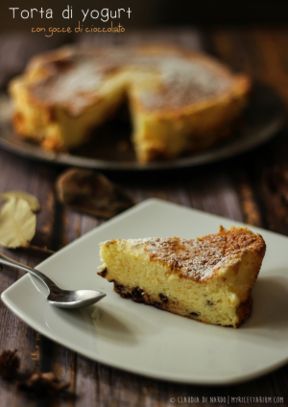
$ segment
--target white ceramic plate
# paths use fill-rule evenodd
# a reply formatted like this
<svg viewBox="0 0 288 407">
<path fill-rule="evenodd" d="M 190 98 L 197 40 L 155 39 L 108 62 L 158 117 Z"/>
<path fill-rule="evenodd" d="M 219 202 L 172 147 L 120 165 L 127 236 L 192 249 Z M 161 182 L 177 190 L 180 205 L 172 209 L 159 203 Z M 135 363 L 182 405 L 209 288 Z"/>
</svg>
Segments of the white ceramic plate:
<svg viewBox="0 0 288 407">
<path fill-rule="evenodd" d="M 98 243 L 111 238 L 128 238 L 177 235 L 184 237 L 192 237 L 216 231 L 220 225 L 227 227 L 237 223 L 230 220 L 156 200 L 148 200 L 90 232 L 66 247 L 39 265 L 39 269 L 56 280 L 62 286 L 68 288 L 93 288 L 103 290 L 108 296 L 98 304 L 88 309 L 77 312 L 66 311 L 54 308 L 47 303 L 43 294 L 44 289 L 34 282 L 30 276 L 24 276 L 2 294 L 2 300 L 15 314 L 38 332 L 87 357 L 114 367 L 156 378 L 196 384 L 225 384 L 238 382 L 250 379 L 270 371 L 284 364 L 288 358 L 288 238 L 264 230 L 254 229 L 263 235 L 267 245 L 267 253 L 253 294 L 254 300 L 254 309 L 252 317 L 239 329 L 211 326 L 181 317 L 141 304 L 120 298 L 112 289 L 112 285 L 95 274 L 99 264 Z"/>
</svg>

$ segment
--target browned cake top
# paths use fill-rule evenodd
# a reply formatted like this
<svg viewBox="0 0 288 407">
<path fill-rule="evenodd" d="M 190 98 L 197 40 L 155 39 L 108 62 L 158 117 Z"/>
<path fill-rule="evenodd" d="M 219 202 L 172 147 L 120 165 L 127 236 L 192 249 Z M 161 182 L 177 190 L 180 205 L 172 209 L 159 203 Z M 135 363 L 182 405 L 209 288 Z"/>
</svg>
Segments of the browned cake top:
<svg viewBox="0 0 288 407">
<path fill-rule="evenodd" d="M 248 250 L 252 250 L 263 256 L 265 251 L 265 244 L 263 238 L 259 235 L 255 234 L 244 228 L 233 228 L 228 230 L 221 228 L 219 233 L 208 235 L 202 238 L 194 239 L 184 239 L 176 237 L 162 238 L 153 238 L 145 239 L 144 251 L 149 254 L 150 260 L 162 261 L 169 265 L 172 269 L 179 271 L 181 275 L 198 281 L 205 280 L 211 277 L 218 268 L 240 259 L 242 253 Z M 137 245 L 137 241 L 133 244 Z"/>
<path fill-rule="evenodd" d="M 169 107 L 175 108 L 188 105 L 220 94 L 228 90 L 233 82 L 234 77 L 226 68 L 209 58 L 172 48 L 162 49 L 140 48 L 117 47 L 98 49 L 74 48 L 55 51 L 37 58 L 37 69 L 45 69 L 45 74 L 37 79 L 35 83 L 31 85 L 31 90 L 35 98 L 52 104 L 59 103 L 63 104 L 72 111 L 79 112 L 95 98 L 105 78 L 128 67 L 139 69 L 144 73 L 150 71 L 157 72 L 158 84 L 154 89 L 142 89 L 138 96 L 143 107 L 147 109 L 163 109 Z M 36 64 L 30 65 L 35 68 Z"/>
</svg>

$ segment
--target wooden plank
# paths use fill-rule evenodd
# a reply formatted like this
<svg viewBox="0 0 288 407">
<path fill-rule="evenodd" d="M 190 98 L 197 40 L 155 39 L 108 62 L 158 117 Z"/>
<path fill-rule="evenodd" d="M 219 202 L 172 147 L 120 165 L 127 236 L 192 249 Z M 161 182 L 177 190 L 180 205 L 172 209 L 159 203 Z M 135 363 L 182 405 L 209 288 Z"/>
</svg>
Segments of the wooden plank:
<svg viewBox="0 0 288 407">
<path fill-rule="evenodd" d="M 239 177 L 236 183 L 244 217 L 247 222 L 258 226 L 262 226 L 286 234 L 288 233 L 287 225 L 288 209 L 286 204 L 287 178 L 287 149 L 288 145 L 284 130 L 282 135 L 256 151 L 246 158 L 243 170 L 239 172 Z M 245 30 L 233 32 L 231 37 L 224 29 L 214 33 L 212 42 L 216 47 L 219 55 L 223 57 L 236 68 L 242 68 L 246 72 L 251 74 L 253 78 L 264 81 L 274 87 L 282 96 L 287 104 L 287 75 L 285 76 L 287 52 L 284 51 L 283 42 L 287 43 L 287 31 L 269 30 Z M 281 396 L 287 401 L 287 391 L 283 382 L 287 382 L 287 366 L 272 374 L 243 385 L 243 390 L 240 394 L 254 394 L 266 396 Z M 282 386 L 278 385 L 276 391 L 275 384 L 282 383 Z"/>
<path fill-rule="evenodd" d="M 32 193 L 39 198 L 42 210 L 37 217 L 37 234 L 33 244 L 43 247 L 58 248 L 53 231 L 56 210 L 53 191 L 53 180 L 56 173 L 55 169 L 42 164 L 26 161 L 4 152 L 0 152 L 0 191 L 15 190 L 22 190 Z M 45 364 L 45 359 L 42 355 L 47 355 L 47 345 L 43 353 L 43 342 L 41 336 L 29 328 L 7 310 L 1 302 L 0 311 L 0 320 L 1 326 L 7 326 L 8 332 L 3 330 L 0 340 L 0 349 L 9 349 L 18 348 L 21 359 L 22 368 L 30 370 L 41 370 Z M 21 72 L 29 59 L 41 50 L 49 49 L 60 44 L 59 40 L 49 42 L 42 39 L 21 34 L 2 35 L 0 39 L 0 54 L 6 56 L 0 60 L 0 88 L 4 88 L 7 81 L 15 75 Z M 30 404 L 23 395 L 8 388 L 0 392 L 0 405 L 17 405 L 17 399 L 19 404 L 26 405 Z M 19 260 L 32 265 L 36 264 L 43 259 L 43 253 L 32 251 L 27 253 L 19 250 L 10 254 Z M 1 274 L 0 282 L 1 292 L 22 274 L 9 270 L 5 270 L 5 279 Z"/>
<path fill-rule="evenodd" d="M 38 223 L 37 228 L 39 237 L 38 242 L 46 246 L 50 246 L 50 232 L 49 225 L 53 219 L 53 197 L 51 197 L 51 187 L 50 183 L 51 171 L 44 166 L 38 165 L 37 172 L 31 163 L 15 158 L 4 152 L 0 152 L 0 192 L 11 190 L 20 190 L 32 193 L 38 197 L 41 203 L 42 210 L 38 217 Z M 0 350 L 7 349 L 18 349 L 21 360 L 21 367 L 23 370 L 40 369 L 40 336 L 17 318 L 1 303 L 0 308 L 0 325 L 7 328 L 0 331 Z M 25 399 L 23 395 L 15 393 L 8 385 L 0 393 L 0 405 L 16 405 L 17 401 L 25 404 Z M 6 269 L 1 272 L 0 285 L 1 292 L 23 274 Z M 36 257 L 27 254 L 23 251 L 15 250 L 17 251 L 11 251 L 7 254 L 25 263 L 33 265 L 39 260 L 39 252 Z"/>
<path fill-rule="evenodd" d="M 288 400 L 287 387 L 287 366 L 266 377 L 240 385 L 220 388 L 178 385 L 145 378 L 119 371 L 90 361 L 42 337 L 24 325 L 1 304 L 0 309 L 0 326 L 7 326 L 7 332 L 0 331 L 0 349 L 19 347 L 23 361 L 23 367 L 55 371 L 62 379 L 70 381 L 79 398 L 74 401 L 55 401 L 50 405 L 65 406 L 126 406 L 153 407 L 173 405 L 192 406 L 188 400 L 194 398 L 193 406 L 209 406 L 211 402 L 202 401 L 202 397 L 212 397 L 213 405 L 222 405 L 215 402 L 215 397 L 259 395 L 267 396 L 284 395 Z M 154 177 L 115 177 L 116 181 L 132 195 L 136 203 L 150 197 L 157 197 L 238 220 L 242 220 L 255 225 L 263 225 L 275 230 L 287 233 L 287 164 L 286 159 L 287 143 L 284 136 L 270 145 L 268 149 L 262 149 L 250 159 L 229 161 L 222 164 L 194 170 L 188 172 Z M 287 41 L 287 31 L 262 33 L 251 30 L 240 31 L 215 30 L 204 42 L 198 33 L 192 30 L 167 31 L 163 32 L 149 31 L 146 38 L 141 31 L 134 35 L 130 41 L 135 43 L 147 40 L 173 42 L 196 49 L 208 44 L 208 51 L 220 56 L 237 69 L 252 73 L 254 77 L 262 79 L 274 84 L 283 97 L 287 97 L 285 74 L 287 74 L 287 56 L 284 51 Z M 44 209 L 39 215 L 37 244 L 47 246 L 55 250 L 100 224 L 102 220 L 80 215 L 68 209 L 63 208 L 55 202 L 53 187 L 58 171 L 47 166 L 22 160 L 0 151 L 0 191 L 11 189 L 24 189 L 39 196 Z M 33 405 L 20 394 L 15 394 L 6 386 L 0 393 L 0 405 Z M 0 288 L 4 289 L 18 277 L 18 273 L 6 270 L 0 274 Z M 15 252 L 20 260 L 35 264 L 38 260 L 33 256 Z M 11 66 L 2 71 L 2 84 L 12 75 Z M 101 36 L 93 36 L 93 41 L 100 42 L 105 45 L 109 40 Z M 23 62 L 20 57 L 15 66 L 13 73 L 21 69 Z M 129 41 L 129 37 L 117 39 L 116 42 Z M 238 406 L 243 405 L 240 401 L 232 404 Z M 0 83 L 1 81 L 1 61 L 0 63 Z"/>
</svg>

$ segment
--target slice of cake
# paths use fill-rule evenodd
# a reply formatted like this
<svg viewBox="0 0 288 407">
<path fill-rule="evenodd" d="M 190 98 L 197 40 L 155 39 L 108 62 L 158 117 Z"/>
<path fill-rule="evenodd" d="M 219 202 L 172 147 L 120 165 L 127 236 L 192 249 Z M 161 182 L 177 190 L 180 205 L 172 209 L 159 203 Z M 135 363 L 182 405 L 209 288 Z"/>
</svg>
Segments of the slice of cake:
<svg viewBox="0 0 288 407">
<path fill-rule="evenodd" d="M 229 128 L 245 107 L 250 87 L 250 79 L 244 75 L 236 75 L 223 65 L 207 56 L 190 52 L 184 49 L 161 46 L 128 47 L 87 48 L 79 47 L 64 48 L 37 56 L 29 63 L 25 72 L 20 76 L 12 80 L 9 87 L 14 104 L 14 127 L 20 136 L 38 143 L 45 149 L 55 151 L 72 149 L 82 145 L 88 138 L 93 128 L 97 138 L 97 127 L 113 117 L 116 110 L 126 101 L 129 105 L 133 127 L 132 139 L 138 160 L 144 163 L 159 159 L 170 159 L 181 155 L 205 149 L 231 135 Z"/>
<path fill-rule="evenodd" d="M 100 245 L 100 255 L 103 262 L 103 268 L 99 274 L 114 284 L 114 288 L 122 297 L 155 306 L 162 309 L 207 323 L 237 327 L 248 317 L 251 311 L 251 291 L 257 277 L 265 252 L 265 243 L 262 237 L 245 228 L 234 227 L 227 230 L 221 227 L 218 233 L 209 235 L 195 239 L 185 239 L 177 237 L 118 240 L 109 240 Z"/>
</svg>

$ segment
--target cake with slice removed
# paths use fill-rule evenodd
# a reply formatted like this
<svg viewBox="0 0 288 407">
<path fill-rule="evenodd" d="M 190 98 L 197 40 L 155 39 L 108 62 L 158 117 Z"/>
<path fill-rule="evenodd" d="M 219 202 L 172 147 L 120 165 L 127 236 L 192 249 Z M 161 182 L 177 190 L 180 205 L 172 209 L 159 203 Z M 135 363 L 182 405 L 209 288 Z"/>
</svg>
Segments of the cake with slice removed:
<svg viewBox="0 0 288 407">
<path fill-rule="evenodd" d="M 103 264 L 99 274 L 114 284 L 115 289 L 123 298 L 130 298 L 135 301 L 155 306 L 168 311 L 204 322 L 217 325 L 238 327 L 250 314 L 252 305 L 251 292 L 261 266 L 265 251 L 265 243 L 262 237 L 246 228 L 236 227 L 225 229 L 221 227 L 218 233 L 208 235 L 194 239 L 186 239 L 178 237 L 158 238 L 109 240 L 100 245 L 100 254 Z"/>
<path fill-rule="evenodd" d="M 67 151 L 83 145 L 91 135 L 98 137 L 97 129 L 104 123 L 112 119 L 115 113 L 123 103 L 129 105 L 133 127 L 132 141 L 138 161 L 144 163 L 162 159 L 170 159 L 204 150 L 233 135 L 231 128 L 246 106 L 250 87 L 250 80 L 246 75 L 233 73 L 221 63 L 205 55 L 174 47 L 145 45 L 147 46 L 91 47 L 66 47 L 35 56 L 28 65 L 25 72 L 11 81 L 9 88 L 14 107 L 13 123 L 17 134 L 25 139 L 31 140 L 41 145 L 44 149 L 52 151 Z"/>
</svg>

